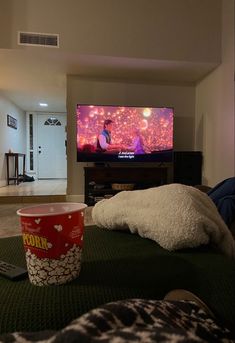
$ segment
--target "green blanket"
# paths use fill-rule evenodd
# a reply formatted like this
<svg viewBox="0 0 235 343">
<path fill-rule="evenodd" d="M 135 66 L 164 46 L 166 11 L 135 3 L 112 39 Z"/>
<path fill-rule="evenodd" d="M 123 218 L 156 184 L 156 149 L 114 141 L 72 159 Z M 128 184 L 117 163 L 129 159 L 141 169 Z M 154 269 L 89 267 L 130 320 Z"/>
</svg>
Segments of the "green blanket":
<svg viewBox="0 0 235 343">
<path fill-rule="evenodd" d="M 90 227 L 85 229 L 82 265 L 82 269 L 78 278 L 72 282 L 64 285 L 56 286 L 37 287 L 30 284 L 27 278 L 20 281 L 10 281 L 0 277 L 0 333 L 19 331 L 34 331 L 48 329 L 59 329 L 65 326 L 72 320 L 91 309 L 111 301 L 131 298 L 162 299 L 166 293 L 172 289 L 179 288 L 190 290 L 202 299 L 212 310 L 220 321 L 232 330 L 235 326 L 235 264 L 226 257 L 206 248 L 185 250 L 174 253 L 164 250 L 154 242 L 126 232 L 114 231 Z M 25 260 L 21 236 L 0 239 L 0 259 L 24 267 Z"/>
</svg>

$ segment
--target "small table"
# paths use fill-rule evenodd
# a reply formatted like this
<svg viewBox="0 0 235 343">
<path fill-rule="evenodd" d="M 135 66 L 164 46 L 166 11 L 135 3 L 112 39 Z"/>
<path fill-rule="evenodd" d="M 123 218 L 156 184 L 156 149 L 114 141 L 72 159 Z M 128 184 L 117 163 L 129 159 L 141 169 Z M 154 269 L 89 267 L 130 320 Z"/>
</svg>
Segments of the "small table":
<svg viewBox="0 0 235 343">
<path fill-rule="evenodd" d="M 25 173 L 25 162 L 26 154 L 20 153 L 5 153 L 7 161 L 7 179 L 8 185 L 11 180 L 14 180 L 17 185 L 19 184 L 19 157 L 22 157 L 23 159 L 23 168 L 22 175 L 26 174 Z M 15 173 L 13 177 L 9 177 L 9 159 L 11 156 L 14 160 L 14 169 Z"/>
</svg>

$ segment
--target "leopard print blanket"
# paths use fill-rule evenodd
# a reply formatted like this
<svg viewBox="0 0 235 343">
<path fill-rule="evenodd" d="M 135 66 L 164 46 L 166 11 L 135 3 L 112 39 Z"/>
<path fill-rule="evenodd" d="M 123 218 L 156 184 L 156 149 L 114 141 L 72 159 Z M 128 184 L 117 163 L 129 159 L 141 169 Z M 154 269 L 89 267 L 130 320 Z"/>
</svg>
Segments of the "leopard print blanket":
<svg viewBox="0 0 235 343">
<path fill-rule="evenodd" d="M 167 301 L 155 300 L 131 299 L 129 300 L 119 301 L 106 304 L 85 314 L 73 321 L 61 331 L 46 331 L 30 333 L 18 333 L 6 334 L 0 337 L 0 342 L 11 342 L 26 343 L 30 342 L 51 343 L 73 342 L 86 343 L 124 343 L 128 342 L 133 343 L 174 342 L 235 342 L 235 339 L 229 330 L 221 326 L 211 318 L 196 304 L 190 301 Z"/>
</svg>

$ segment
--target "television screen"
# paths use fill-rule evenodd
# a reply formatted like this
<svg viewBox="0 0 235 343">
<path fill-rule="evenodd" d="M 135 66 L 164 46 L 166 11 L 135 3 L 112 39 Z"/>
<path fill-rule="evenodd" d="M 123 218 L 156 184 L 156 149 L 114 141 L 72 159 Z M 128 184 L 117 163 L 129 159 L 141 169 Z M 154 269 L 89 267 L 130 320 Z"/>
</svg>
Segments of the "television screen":
<svg viewBox="0 0 235 343">
<path fill-rule="evenodd" d="M 146 162 L 170 162 L 172 159 L 173 143 L 173 108 L 165 107 L 138 107 L 90 105 L 83 105 L 77 104 L 77 161 L 88 162 Z"/>
</svg>

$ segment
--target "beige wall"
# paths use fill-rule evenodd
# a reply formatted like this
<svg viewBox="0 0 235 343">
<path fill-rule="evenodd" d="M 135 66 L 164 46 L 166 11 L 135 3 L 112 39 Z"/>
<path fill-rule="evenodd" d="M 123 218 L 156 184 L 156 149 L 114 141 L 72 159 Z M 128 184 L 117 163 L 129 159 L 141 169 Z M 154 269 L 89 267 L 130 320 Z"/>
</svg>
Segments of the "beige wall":
<svg viewBox="0 0 235 343">
<path fill-rule="evenodd" d="M 223 22 L 222 39 L 222 62 L 220 66 L 200 83 L 196 88 L 195 146 L 198 149 L 203 151 L 204 158 L 203 177 L 203 182 L 208 185 L 212 186 L 223 179 L 235 175 L 234 164 L 235 149 L 234 144 L 234 2 L 231 0 L 224 0 L 223 5 L 222 24 Z"/>
<path fill-rule="evenodd" d="M 110 104 L 144 106 L 165 106 L 174 107 L 175 113 L 175 124 L 174 146 L 176 150 L 194 150 L 194 131 L 195 91 L 194 87 L 147 84 L 135 83 L 120 81 L 83 79 L 75 76 L 69 76 L 67 80 L 67 99 L 68 119 L 67 123 L 68 127 L 68 195 L 80 195 L 84 194 L 84 181 L 83 168 L 86 164 L 76 162 L 76 103 Z"/>
<path fill-rule="evenodd" d="M 10 0 L 11 1 L 0 0 L 0 49 L 5 48 L 11 48 L 12 44 L 12 38 L 11 40 L 12 35 L 11 31 L 12 27 L 12 15 L 11 11 L 12 5 L 12 1 Z"/>
<path fill-rule="evenodd" d="M 177 61 L 185 61 L 189 63 L 199 62 L 210 65 L 222 62 L 218 68 L 196 86 L 196 92 L 194 86 L 177 86 L 95 80 L 80 79 L 76 76 L 68 78 L 67 92 L 69 153 L 68 160 L 68 194 L 83 194 L 83 178 L 81 166 L 76 163 L 75 128 L 75 108 L 77 102 L 118 103 L 140 105 L 165 105 L 175 107 L 175 148 L 179 150 L 203 149 L 204 159 L 204 182 L 211 185 L 234 173 L 234 66 L 234 0 L 228 0 L 49 0 L 7 0 L 0 0 L 0 5 L 4 12 L 0 12 L 0 48 L 28 49 L 17 46 L 16 37 L 17 30 L 37 32 L 60 33 L 60 52 L 68 51 L 77 63 L 77 55 L 86 60 L 101 56 L 126 58 L 133 58 L 147 63 Z"/>
<path fill-rule="evenodd" d="M 43 33 L 59 33 L 61 40 L 61 49 L 82 54 L 124 57 L 146 58 L 164 60 L 211 62 L 220 62 L 220 14 L 221 0 L 109 0 L 7 0 L 12 10 L 4 14 L 11 30 L 11 46 L 16 48 L 16 32 L 19 30 Z"/>
<path fill-rule="evenodd" d="M 24 112 L 14 104 L 7 99 L 0 93 L 0 187 L 7 185 L 6 168 L 6 163 L 5 154 L 10 149 L 14 152 L 22 153 L 26 153 L 26 116 Z M 17 126 L 18 124 L 17 130 L 7 126 L 7 114 L 8 114 L 17 119 Z M 22 172 L 22 167 L 20 164 L 20 169 Z M 11 173 L 13 173 L 13 168 L 11 168 Z M 20 159 L 20 163 L 22 163 L 22 159 Z"/>
</svg>

